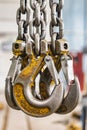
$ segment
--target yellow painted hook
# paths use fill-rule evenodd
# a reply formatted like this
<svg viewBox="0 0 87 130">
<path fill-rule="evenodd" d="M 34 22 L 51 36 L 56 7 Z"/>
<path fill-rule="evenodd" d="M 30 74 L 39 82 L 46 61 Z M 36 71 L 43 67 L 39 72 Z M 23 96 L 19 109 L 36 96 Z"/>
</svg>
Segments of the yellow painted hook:
<svg viewBox="0 0 87 130">
<path fill-rule="evenodd" d="M 13 88 L 13 92 L 15 100 L 20 109 L 25 112 L 25 113 L 30 115 L 32 116 L 39 117 L 43 117 L 51 114 L 55 112 L 59 107 L 60 106 L 63 99 L 63 88 L 61 84 L 57 85 L 55 85 L 54 90 L 51 95 L 48 99 L 42 101 L 34 97 L 33 92 L 32 94 L 32 89 L 34 86 L 34 82 L 37 75 L 41 70 L 45 64 L 44 59 L 45 56 L 41 56 L 37 58 L 35 58 L 35 57 L 31 59 L 31 60 L 28 66 L 24 69 L 22 71 L 17 78 L 15 82 L 15 84 Z"/>
</svg>

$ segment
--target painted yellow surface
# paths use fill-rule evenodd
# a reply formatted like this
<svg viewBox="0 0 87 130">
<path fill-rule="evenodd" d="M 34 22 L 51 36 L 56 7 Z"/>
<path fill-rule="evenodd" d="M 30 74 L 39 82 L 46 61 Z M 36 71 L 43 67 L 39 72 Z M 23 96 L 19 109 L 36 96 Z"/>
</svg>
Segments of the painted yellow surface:
<svg viewBox="0 0 87 130">
<path fill-rule="evenodd" d="M 50 111 L 49 108 L 45 107 L 46 108 L 40 108 L 32 106 L 25 98 L 23 92 L 23 87 L 20 85 L 16 85 L 14 88 L 14 95 L 17 103 L 20 107 L 22 110 L 25 110 L 23 111 L 30 115 L 35 116 L 37 116 L 39 114 L 40 115 L 44 115 L 44 116 Z"/>
</svg>

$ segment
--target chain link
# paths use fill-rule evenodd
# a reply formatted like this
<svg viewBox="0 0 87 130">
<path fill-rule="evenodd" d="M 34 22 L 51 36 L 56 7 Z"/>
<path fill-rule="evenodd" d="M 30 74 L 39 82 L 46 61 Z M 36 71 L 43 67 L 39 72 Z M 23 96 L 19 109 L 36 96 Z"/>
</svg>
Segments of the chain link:
<svg viewBox="0 0 87 130">
<path fill-rule="evenodd" d="M 18 39 L 24 39 L 25 37 L 24 33 L 25 34 L 27 33 L 28 25 L 30 25 L 30 31 L 29 31 L 31 39 L 34 41 L 35 44 L 35 41 L 38 41 L 37 47 L 35 48 L 38 48 L 40 48 L 38 44 L 40 44 L 40 41 L 45 39 L 46 35 L 46 26 L 48 22 L 47 19 L 48 18 L 47 13 L 47 8 L 46 4 L 47 4 L 46 0 L 30 0 L 30 4 L 31 8 L 33 11 L 33 16 L 30 22 L 30 11 L 28 7 L 27 6 L 27 0 L 20 0 L 20 8 L 18 8 L 17 12 L 16 19 L 18 26 Z M 51 15 L 50 31 L 51 41 L 53 48 L 54 51 L 55 49 L 55 40 L 58 39 L 64 38 L 63 37 L 63 33 L 64 27 L 62 17 L 62 10 L 64 2 L 64 0 L 59 0 L 59 2 L 58 2 L 55 0 L 50 0 Z M 23 19 L 22 15 L 26 16 L 25 17 L 25 19 Z M 39 50 L 37 49 L 35 50 L 37 51 L 38 50 L 38 51 L 38 55 L 40 50 Z M 36 37 L 37 36 L 39 37 Z"/>
<path fill-rule="evenodd" d="M 39 39 L 41 40 L 45 38 L 46 36 L 46 26 L 47 22 L 46 7 L 46 0 L 30 0 L 30 4 L 32 9 L 33 9 L 33 19 L 30 23 L 30 35 L 33 40 L 35 40 L 35 34 L 37 34 L 37 32 L 40 38 Z M 35 29 L 36 27 L 36 31 L 34 34 Z"/>
<path fill-rule="evenodd" d="M 33 40 L 35 40 L 35 34 L 39 33 L 37 34 L 40 36 L 40 40 L 44 39 L 46 34 L 46 28 L 45 23 L 41 18 L 40 22 L 40 26 L 36 26 L 35 25 L 34 22 L 35 24 L 35 19 L 32 19 L 34 20 L 30 22 L 30 35 Z M 35 32 L 34 28 L 35 30 L 35 26 L 36 27 L 36 32 Z M 41 29 L 38 28 L 40 27 Z"/>
<path fill-rule="evenodd" d="M 35 26 L 39 26 L 40 24 L 40 4 L 38 3 L 36 3 L 34 11 L 33 18 L 35 15 Z"/>
<path fill-rule="evenodd" d="M 28 7 L 27 6 L 27 0 L 20 0 L 20 6 L 17 11 L 16 19 L 18 26 L 18 39 L 24 39 L 25 37 L 26 32 L 27 34 L 28 27 L 30 24 L 30 31 L 29 31 L 31 39 L 34 41 L 35 44 L 35 41 L 39 41 L 37 42 L 39 43 L 34 46 L 38 45 L 36 46 L 38 47 L 35 48 L 40 48 L 39 45 L 41 40 L 44 40 L 46 36 L 46 27 L 48 22 L 47 19 L 48 18 L 47 13 L 47 8 L 46 4 L 47 4 L 46 0 L 30 0 L 30 6 L 33 11 L 33 16 L 30 22 L 30 11 Z M 51 16 L 50 31 L 51 41 L 53 48 L 54 51 L 55 49 L 55 42 L 58 38 L 59 39 L 63 38 L 63 33 L 64 27 L 62 17 L 62 10 L 64 2 L 64 0 L 59 0 L 59 2 L 58 2 L 55 0 L 51 0 L 49 1 L 51 10 Z M 37 53 L 37 50 L 38 50 L 38 55 L 40 50 L 38 49 L 37 49 L 36 50 Z M 25 16 L 25 20 L 23 17 L 21 16 Z M 36 37 L 37 36 L 39 37 Z"/>
<path fill-rule="evenodd" d="M 25 34 L 27 33 L 28 27 L 30 20 L 30 10 L 27 6 L 27 0 L 20 0 L 20 6 L 17 11 L 16 17 L 16 21 L 18 25 L 18 38 L 16 39 L 23 40 L 25 39 Z M 27 19 L 24 19 L 24 15 L 26 18 Z"/>
<path fill-rule="evenodd" d="M 30 0 L 30 4 L 32 9 L 34 10 L 35 8 L 35 4 L 38 2 L 40 5 L 40 10 L 43 11 L 46 7 L 46 0 Z"/>
<path fill-rule="evenodd" d="M 25 13 L 26 10 L 27 0 L 20 0 L 20 8 L 22 13 Z"/>
<path fill-rule="evenodd" d="M 58 4 L 56 0 L 51 0 L 50 2 L 51 14 L 51 18 L 50 29 L 50 33 L 52 45 L 54 51 L 55 53 L 55 41 L 58 39 L 62 39 L 64 34 L 64 31 L 63 33 L 64 29 L 64 26 L 62 18 L 62 9 L 64 4 L 64 0 L 59 0 Z"/>
<path fill-rule="evenodd" d="M 46 0 L 30 0 L 30 6 L 33 12 L 33 15 L 31 21 L 30 20 L 30 11 L 27 5 L 27 0 L 20 0 L 20 6 L 17 11 L 16 19 L 18 26 L 18 39 L 26 39 L 25 34 L 26 34 L 28 30 L 28 26 L 30 25 L 29 30 L 30 36 L 32 40 L 33 40 L 36 45 L 35 46 L 37 55 L 39 54 L 40 50 L 40 45 L 37 44 L 40 44 L 41 40 L 44 40 L 46 36 L 46 28 L 48 21 L 47 15 L 47 11 L 48 11 L 46 7 L 47 7 L 46 4 L 47 4 Z M 50 30 L 50 34 L 51 38 L 52 48 L 54 51 L 55 53 L 56 44 L 55 46 L 55 41 L 58 39 L 62 39 L 63 37 L 63 33 L 64 27 L 62 17 L 62 10 L 64 2 L 64 0 L 59 0 L 59 2 L 58 2 L 55 0 L 51 0 L 49 1 L 50 3 L 51 15 Z M 23 16 L 25 16 L 25 20 L 24 18 Z"/>
<path fill-rule="evenodd" d="M 33 17 L 30 23 L 30 29 L 29 33 L 30 31 L 30 36 L 33 41 L 34 41 L 35 45 L 36 54 L 39 55 L 40 51 L 40 46 L 41 40 L 45 39 L 46 35 L 46 31 L 47 19 L 46 4 L 46 0 L 30 0 L 30 4 L 31 8 L 33 11 Z"/>
</svg>

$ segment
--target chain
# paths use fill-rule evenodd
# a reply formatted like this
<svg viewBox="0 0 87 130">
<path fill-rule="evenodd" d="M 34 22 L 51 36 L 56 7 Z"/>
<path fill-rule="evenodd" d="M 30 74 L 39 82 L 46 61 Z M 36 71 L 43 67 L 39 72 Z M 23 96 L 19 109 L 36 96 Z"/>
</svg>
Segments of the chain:
<svg viewBox="0 0 87 130">
<path fill-rule="evenodd" d="M 50 24 L 48 24 L 47 19 L 47 0 L 30 0 L 30 6 L 33 12 L 33 15 L 31 21 L 30 18 L 30 10 L 27 5 L 27 0 L 20 0 L 20 6 L 17 11 L 16 22 L 17 20 L 18 28 L 18 36 L 16 42 L 14 42 L 12 46 L 12 50 L 14 55 L 12 59 L 12 63 L 9 70 L 6 80 L 6 86 L 5 93 L 7 102 L 12 109 L 20 110 L 24 111 L 27 114 L 37 117 L 44 117 L 49 115 L 55 112 L 59 114 L 66 114 L 70 112 L 76 107 L 78 102 L 79 102 L 80 92 L 80 87 L 78 79 L 74 76 L 73 67 L 73 63 L 72 56 L 70 56 L 68 43 L 63 37 L 63 29 L 64 31 L 62 16 L 62 10 L 64 2 L 64 0 L 59 0 L 57 3 L 57 0 L 49 0 L 50 7 L 51 11 L 51 20 Z M 68 86 L 67 87 L 69 91 L 67 91 L 67 95 L 65 97 L 65 90 L 63 86 L 62 85 L 59 75 L 61 68 L 64 75 L 66 82 Z M 47 25 L 50 25 L 50 29 L 48 29 L 50 32 L 51 42 L 47 42 L 49 41 L 45 39 L 47 34 L 46 31 Z M 27 34 L 28 30 L 31 38 L 31 42 Z M 51 84 L 53 89 L 51 91 Z M 39 80 L 37 80 L 37 79 L 39 75 Z M 6 127 L 6 122 L 5 125 Z"/>
<path fill-rule="evenodd" d="M 33 17 L 30 23 L 30 36 L 33 41 L 34 41 L 35 45 L 36 54 L 38 55 L 40 52 L 40 41 L 44 39 L 45 39 L 46 35 L 46 28 L 47 20 L 46 5 L 46 0 L 30 0 L 30 5 L 33 11 Z"/>
<path fill-rule="evenodd" d="M 21 40 L 25 40 L 26 39 L 25 34 L 26 34 L 28 30 L 28 26 L 30 21 L 30 11 L 27 5 L 27 0 L 20 0 L 20 6 L 17 11 L 16 17 L 16 21 L 18 26 L 18 38 L 16 39 Z M 24 15 L 26 17 L 24 20 Z"/>
<path fill-rule="evenodd" d="M 59 3 L 57 3 L 57 0 L 52 0 L 50 1 L 51 15 L 51 21 L 50 28 L 51 42 L 53 47 L 54 53 L 55 51 L 55 41 L 58 39 L 62 39 L 63 38 L 63 34 L 64 26 L 62 18 L 62 9 L 64 4 L 64 0 L 59 0 Z"/>
</svg>

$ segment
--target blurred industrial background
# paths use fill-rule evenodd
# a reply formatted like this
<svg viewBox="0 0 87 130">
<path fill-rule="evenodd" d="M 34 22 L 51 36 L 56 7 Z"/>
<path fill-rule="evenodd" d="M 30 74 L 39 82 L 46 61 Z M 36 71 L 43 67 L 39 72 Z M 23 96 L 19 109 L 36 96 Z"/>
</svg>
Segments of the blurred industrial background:
<svg viewBox="0 0 87 130">
<path fill-rule="evenodd" d="M 78 118 L 73 117 L 73 113 L 64 116 L 60 116 L 55 114 L 50 116 L 43 119 L 38 119 L 26 116 L 26 115 L 21 112 L 12 110 L 13 109 L 8 108 L 4 96 L 3 98 L 3 94 L 5 86 L 5 79 L 6 77 L 11 63 L 10 60 L 12 57 L 12 50 L 11 52 L 12 43 L 16 40 L 18 28 L 16 22 L 16 11 L 19 7 L 20 0 L 0 0 L 0 103 L 1 101 L 0 109 L 2 109 L 0 112 L 0 130 L 27 130 L 42 130 L 46 129 L 53 130 L 69 130 L 69 129 L 70 121 L 76 124 L 77 128 L 71 129 L 70 130 L 82 130 L 82 117 L 81 119 L 82 111 L 82 107 L 84 106 L 78 106 L 76 110 Z M 70 52 L 72 53 L 74 61 L 74 69 L 75 73 L 79 78 L 81 86 L 82 94 L 86 94 L 87 92 L 87 0 L 65 0 L 64 5 L 63 11 L 64 31 L 64 37 L 68 40 L 70 47 Z M 8 113 L 7 117 L 6 113 Z"/>
</svg>

